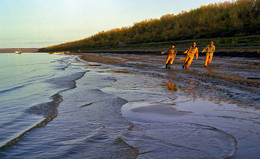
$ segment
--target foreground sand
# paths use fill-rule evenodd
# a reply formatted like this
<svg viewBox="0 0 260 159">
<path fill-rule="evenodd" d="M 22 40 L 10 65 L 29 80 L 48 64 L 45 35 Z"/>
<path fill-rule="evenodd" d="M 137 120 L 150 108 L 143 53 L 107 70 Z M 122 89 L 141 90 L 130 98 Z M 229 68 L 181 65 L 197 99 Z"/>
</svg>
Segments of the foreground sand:
<svg viewBox="0 0 260 159">
<path fill-rule="evenodd" d="M 88 62 L 89 67 L 103 68 L 96 73 L 108 75 L 115 82 L 111 85 L 101 90 L 105 92 L 121 98 L 128 101 L 121 109 L 123 116 L 134 124 L 124 135 L 124 141 L 130 145 L 138 149 L 138 157 L 143 158 L 155 158 L 159 156 L 162 158 L 172 157 L 177 158 L 224 158 L 228 157 L 243 158 L 253 158 L 260 155 L 259 151 L 260 106 L 260 97 L 259 93 L 260 87 L 260 79 L 259 75 L 260 63 L 259 59 L 221 57 L 215 57 L 208 68 L 203 67 L 204 57 L 199 56 L 199 60 L 194 60 L 190 69 L 181 69 L 183 61 L 178 60 L 184 56 L 178 55 L 175 60 L 172 69 L 166 69 L 164 64 L 166 56 L 154 55 L 114 54 L 99 54 L 90 53 L 80 56 Z"/>
</svg>

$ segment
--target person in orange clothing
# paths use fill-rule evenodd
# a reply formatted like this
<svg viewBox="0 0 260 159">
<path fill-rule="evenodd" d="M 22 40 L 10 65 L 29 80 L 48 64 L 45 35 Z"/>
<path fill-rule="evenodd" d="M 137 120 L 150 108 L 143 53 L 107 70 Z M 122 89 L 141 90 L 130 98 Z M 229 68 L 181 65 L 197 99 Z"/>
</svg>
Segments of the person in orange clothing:
<svg viewBox="0 0 260 159">
<path fill-rule="evenodd" d="M 211 62 L 213 57 L 213 53 L 215 52 L 215 48 L 214 43 L 212 40 L 211 43 L 205 47 L 202 51 L 203 52 L 201 53 L 206 52 L 206 55 L 204 67 L 207 67 L 210 62 Z"/>
<path fill-rule="evenodd" d="M 188 47 L 190 48 L 183 53 L 187 54 L 184 65 L 183 64 L 182 68 L 189 68 L 190 64 L 191 66 L 191 64 L 193 60 L 195 54 L 196 56 L 196 61 L 198 58 L 198 48 L 196 47 L 196 43 L 194 42 L 192 46 Z"/>
<path fill-rule="evenodd" d="M 166 70 L 167 68 L 170 69 L 170 67 L 172 64 L 175 58 L 177 53 L 177 49 L 175 48 L 176 44 L 172 43 L 170 48 L 167 50 L 163 52 L 160 53 L 163 54 L 167 53 L 168 55 L 167 59 L 165 65 L 166 63 Z"/>
</svg>

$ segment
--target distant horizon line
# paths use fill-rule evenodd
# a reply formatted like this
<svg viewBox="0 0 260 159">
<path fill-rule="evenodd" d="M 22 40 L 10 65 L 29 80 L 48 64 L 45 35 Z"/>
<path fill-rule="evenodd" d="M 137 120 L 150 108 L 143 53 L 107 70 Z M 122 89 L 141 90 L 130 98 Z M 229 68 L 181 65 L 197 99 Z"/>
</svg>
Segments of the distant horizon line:
<svg viewBox="0 0 260 159">
<path fill-rule="evenodd" d="M 0 50 L 5 49 L 38 49 L 40 48 L 34 47 L 9 47 L 11 48 L 7 47 L 9 48 L 0 48 Z"/>
</svg>

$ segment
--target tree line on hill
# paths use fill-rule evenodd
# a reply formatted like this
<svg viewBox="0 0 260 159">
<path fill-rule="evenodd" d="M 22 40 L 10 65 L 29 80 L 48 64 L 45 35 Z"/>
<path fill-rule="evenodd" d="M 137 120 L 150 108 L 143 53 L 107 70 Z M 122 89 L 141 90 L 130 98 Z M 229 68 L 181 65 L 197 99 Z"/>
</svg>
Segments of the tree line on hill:
<svg viewBox="0 0 260 159">
<path fill-rule="evenodd" d="M 151 19 L 142 21 L 134 24 L 133 26 L 114 29 L 106 32 L 103 31 L 84 39 L 80 40 L 47 47 L 39 49 L 39 51 L 75 51 L 87 49 L 95 49 L 107 47 L 122 47 L 126 45 L 147 43 L 179 40 L 203 38 L 234 37 L 253 35 L 260 35 L 260 0 L 238 0 L 234 3 L 228 2 L 218 3 L 212 4 L 195 9 L 188 12 L 184 11 L 177 15 L 169 14 L 163 16 L 159 19 Z"/>
</svg>

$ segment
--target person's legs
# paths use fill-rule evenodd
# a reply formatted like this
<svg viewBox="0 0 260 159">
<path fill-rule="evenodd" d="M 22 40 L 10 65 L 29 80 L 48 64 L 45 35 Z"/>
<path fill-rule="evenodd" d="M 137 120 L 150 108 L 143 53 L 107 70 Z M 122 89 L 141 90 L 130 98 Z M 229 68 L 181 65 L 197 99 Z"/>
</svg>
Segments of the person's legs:
<svg viewBox="0 0 260 159">
<path fill-rule="evenodd" d="M 171 66 L 172 65 L 176 55 L 172 55 L 170 62 Z"/>
<path fill-rule="evenodd" d="M 170 69 L 171 66 L 173 62 L 173 59 L 171 57 L 170 60 L 169 60 L 167 65 L 166 68 Z"/>
<path fill-rule="evenodd" d="M 167 65 L 170 59 L 171 59 L 170 56 L 168 56 L 165 64 Z"/>
<path fill-rule="evenodd" d="M 208 64 L 209 60 L 209 55 L 207 54 L 206 53 L 205 62 L 204 66 L 207 67 L 207 66 L 209 63 Z"/>
<path fill-rule="evenodd" d="M 189 59 L 189 56 L 187 56 L 184 63 L 185 66 L 188 61 Z"/>
<path fill-rule="evenodd" d="M 209 56 L 208 62 L 207 65 L 212 61 L 213 56 Z"/>
<path fill-rule="evenodd" d="M 172 65 L 176 55 L 172 55 L 170 60 L 169 63 L 169 69 L 171 65 Z"/>
<path fill-rule="evenodd" d="M 171 59 L 169 55 L 168 55 L 167 59 L 165 65 L 166 63 L 166 69 L 169 68 L 169 67 L 170 63 L 169 65 L 170 59 Z"/>
<path fill-rule="evenodd" d="M 189 56 L 187 54 L 185 61 L 184 60 L 184 65 L 182 66 L 183 70 L 185 68 L 188 61 L 189 60 Z"/>
<path fill-rule="evenodd" d="M 191 64 L 193 60 L 194 56 L 193 57 L 189 57 L 189 58 L 186 64 L 186 68 L 190 68 L 189 67 Z"/>
</svg>

